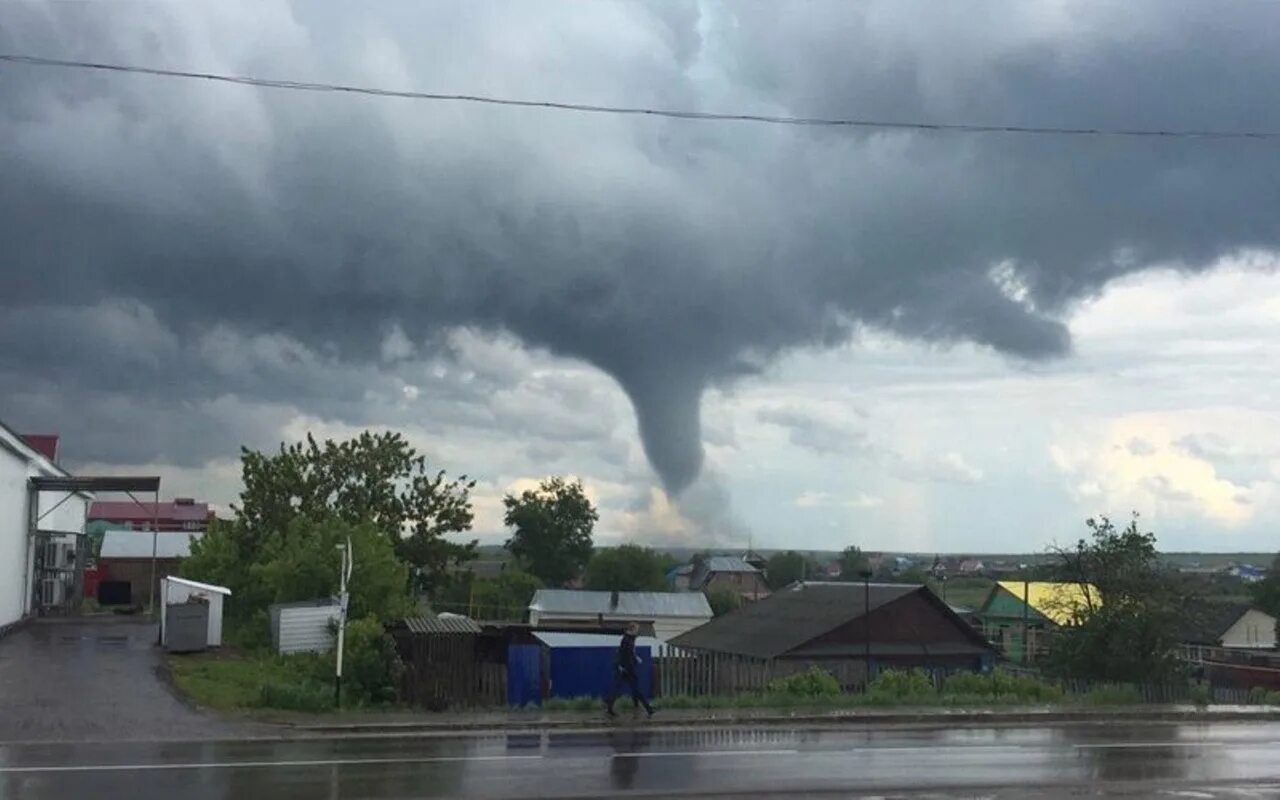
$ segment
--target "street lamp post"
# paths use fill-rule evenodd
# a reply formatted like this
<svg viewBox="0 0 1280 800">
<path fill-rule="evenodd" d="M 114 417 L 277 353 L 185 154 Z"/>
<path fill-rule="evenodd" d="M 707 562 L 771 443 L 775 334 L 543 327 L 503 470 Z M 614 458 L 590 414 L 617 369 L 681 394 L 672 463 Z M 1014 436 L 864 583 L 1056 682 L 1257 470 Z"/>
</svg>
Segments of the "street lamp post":
<svg viewBox="0 0 1280 800">
<path fill-rule="evenodd" d="M 339 617 L 336 646 L 335 683 L 334 693 L 335 708 L 339 708 L 341 700 L 341 687 L 343 667 L 345 628 L 349 599 L 347 587 L 351 575 L 353 564 L 353 557 L 351 540 L 349 536 L 344 544 L 336 545 L 342 554 L 340 569 Z"/>
</svg>

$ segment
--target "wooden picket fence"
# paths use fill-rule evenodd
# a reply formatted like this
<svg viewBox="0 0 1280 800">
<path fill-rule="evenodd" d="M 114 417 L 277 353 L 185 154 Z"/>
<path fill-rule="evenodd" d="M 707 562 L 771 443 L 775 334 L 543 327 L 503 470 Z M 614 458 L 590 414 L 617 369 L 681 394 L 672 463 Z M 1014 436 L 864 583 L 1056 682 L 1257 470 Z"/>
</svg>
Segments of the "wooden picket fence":
<svg viewBox="0 0 1280 800">
<path fill-rule="evenodd" d="M 654 695 L 659 696 L 732 696 L 766 690 L 771 681 L 805 671 L 815 664 L 834 676 L 846 691 L 861 688 L 865 679 L 865 666 L 861 660 L 810 662 L 806 661 L 757 659 L 736 655 L 690 650 L 667 645 L 654 660 Z"/>
</svg>

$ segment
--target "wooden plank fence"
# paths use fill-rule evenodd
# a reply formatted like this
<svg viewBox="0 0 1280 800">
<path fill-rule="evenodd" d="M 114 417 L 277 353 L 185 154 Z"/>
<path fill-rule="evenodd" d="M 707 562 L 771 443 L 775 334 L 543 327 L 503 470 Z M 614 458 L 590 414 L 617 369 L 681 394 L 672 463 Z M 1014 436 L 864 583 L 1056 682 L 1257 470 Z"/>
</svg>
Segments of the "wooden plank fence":
<svg viewBox="0 0 1280 800">
<path fill-rule="evenodd" d="M 865 679 L 865 664 L 859 659 L 824 661 L 781 660 L 756 659 L 737 655 L 690 650 L 667 645 L 654 660 L 654 694 L 660 697 L 683 696 L 734 696 L 766 690 L 771 681 L 805 671 L 816 665 L 834 676 L 845 691 L 861 689 Z"/>
<path fill-rule="evenodd" d="M 406 668 L 402 680 L 402 697 L 412 705 L 433 710 L 463 707 L 491 707 L 505 705 L 507 695 L 507 667 L 503 664 L 477 661 L 475 636 L 471 634 L 449 634 L 445 635 L 406 635 L 397 637 L 397 645 Z"/>
</svg>

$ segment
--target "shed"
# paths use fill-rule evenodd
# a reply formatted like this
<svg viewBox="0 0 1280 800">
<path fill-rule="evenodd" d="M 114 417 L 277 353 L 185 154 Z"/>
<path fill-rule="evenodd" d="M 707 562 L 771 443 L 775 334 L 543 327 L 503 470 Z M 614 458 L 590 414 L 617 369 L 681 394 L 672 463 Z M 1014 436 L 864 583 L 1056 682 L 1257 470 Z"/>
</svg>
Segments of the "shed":
<svg viewBox="0 0 1280 800">
<path fill-rule="evenodd" d="M 100 587 L 103 582 L 117 593 L 112 597 L 130 604 L 145 604 L 152 595 L 150 586 L 155 585 L 157 597 L 161 589 L 161 578 L 177 574 L 182 560 L 189 555 L 192 538 L 200 535 L 184 531 L 147 532 L 124 529 L 113 529 L 104 532 L 98 559 Z M 100 602 L 110 602 L 100 597 Z M 153 565 L 153 546 L 155 557 Z"/>
<path fill-rule="evenodd" d="M 593 697 L 603 698 L 613 689 L 614 663 L 621 636 L 601 633 L 552 632 L 534 631 L 533 636 L 544 645 L 547 655 L 545 660 L 546 696 L 562 698 Z M 637 670 L 640 691 L 646 697 L 652 697 L 652 652 L 661 642 L 653 637 L 636 637 L 636 653 L 640 663 Z"/>
<path fill-rule="evenodd" d="M 700 592 L 619 592 L 549 589 L 541 589 L 536 592 L 529 606 L 529 623 L 536 627 L 560 625 L 601 626 L 610 623 L 652 623 L 655 638 L 665 641 L 710 621 L 713 615 L 706 597 Z"/>
<path fill-rule="evenodd" d="M 193 598 L 201 598 L 209 604 L 208 624 L 206 642 L 209 647 L 221 646 L 223 610 L 223 599 L 231 595 L 231 590 L 226 587 L 198 582 L 178 577 L 169 576 L 161 580 L 160 622 L 161 626 L 161 645 L 168 645 L 166 624 L 167 608 L 170 604 L 184 603 Z"/>
<path fill-rule="evenodd" d="M 308 601 L 274 604 L 269 607 L 272 642 L 273 647 L 278 653 L 285 654 L 301 652 L 327 652 L 334 647 L 334 631 L 340 620 L 341 608 L 339 600 L 335 598 L 327 598 Z"/>
</svg>

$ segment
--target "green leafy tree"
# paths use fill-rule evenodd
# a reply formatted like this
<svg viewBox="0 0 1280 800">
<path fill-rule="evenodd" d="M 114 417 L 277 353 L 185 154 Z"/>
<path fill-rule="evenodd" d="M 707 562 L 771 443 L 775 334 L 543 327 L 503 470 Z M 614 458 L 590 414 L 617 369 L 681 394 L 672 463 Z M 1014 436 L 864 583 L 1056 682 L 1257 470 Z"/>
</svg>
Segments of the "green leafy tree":
<svg viewBox="0 0 1280 800">
<path fill-rule="evenodd" d="M 333 518 L 314 520 L 298 516 L 289 525 L 286 536 L 269 549 L 264 560 L 250 568 L 251 578 L 271 595 L 271 602 L 291 602 L 337 595 L 340 588 L 340 548 L 350 539 L 353 556 L 353 566 L 348 588 L 350 596 L 349 616 L 353 619 L 369 616 L 386 622 L 411 613 L 413 603 L 408 592 L 407 567 L 396 555 L 392 542 L 372 522 L 355 525 Z"/>
<path fill-rule="evenodd" d="M 317 441 L 309 434 L 305 442 L 281 446 L 278 453 L 268 454 L 242 449 L 243 491 L 234 511 L 244 531 L 238 546 L 251 550 L 261 549 L 274 539 L 287 537 L 291 521 L 300 515 L 316 519 L 331 516 L 352 524 L 372 523 L 392 542 L 398 556 L 409 565 L 418 588 L 428 590 L 442 583 L 449 565 L 474 558 L 475 541 L 463 545 L 444 538 L 470 529 L 473 515 L 469 494 L 475 483 L 464 477 L 450 481 L 443 471 L 432 471 L 425 460 L 398 432 L 374 433 L 367 431 L 348 441 Z"/>
<path fill-rule="evenodd" d="M 536 591 L 542 587 L 542 582 L 531 574 L 518 570 L 506 570 L 494 579 L 479 579 L 475 582 L 469 608 L 470 615 L 477 619 L 490 620 L 523 621 L 526 617 L 528 607 Z"/>
<path fill-rule="evenodd" d="M 869 560 L 858 546 L 848 546 L 843 550 L 839 559 L 842 580 L 854 580 L 861 576 L 863 572 L 869 569 Z"/>
<path fill-rule="evenodd" d="M 519 496 L 508 495 L 503 499 L 506 509 L 505 524 L 515 530 L 505 545 L 526 570 L 550 586 L 561 586 L 581 574 L 592 554 L 592 531 L 598 516 L 580 481 L 569 481 L 556 475 L 542 481 L 537 489 L 524 491 Z"/>
<path fill-rule="evenodd" d="M 1086 521 L 1091 537 L 1079 540 L 1073 548 L 1058 550 L 1059 572 L 1066 579 L 1097 587 L 1101 596 L 1071 609 L 1076 622 L 1059 630 L 1052 641 L 1046 666 L 1050 671 L 1072 677 L 1099 680 L 1134 682 L 1175 680 L 1183 674 L 1176 652 L 1180 632 L 1187 619 L 1187 609 L 1200 605 L 1181 594 L 1179 581 L 1159 561 L 1154 534 L 1139 530 L 1136 513 L 1128 526 L 1119 530 L 1106 516 Z"/>
<path fill-rule="evenodd" d="M 243 620 L 256 611 L 265 609 L 273 597 L 271 589 L 252 579 L 251 569 L 257 559 L 265 555 L 253 546 L 244 524 L 238 521 L 213 520 L 203 536 L 192 538 L 189 556 L 181 562 L 180 573 L 184 577 L 229 588 L 232 593 L 225 604 L 224 612 L 231 620 Z"/>
<path fill-rule="evenodd" d="M 1253 603 L 1262 610 L 1274 616 L 1280 617 L 1280 555 L 1277 555 L 1273 561 L 1263 579 L 1253 584 L 1250 588 L 1250 593 Z"/>
<path fill-rule="evenodd" d="M 776 553 L 768 559 L 766 570 L 766 578 L 771 588 L 779 589 L 807 577 L 813 578 L 817 573 L 816 568 L 801 554 L 795 551 L 789 550 L 782 553 Z"/>
<path fill-rule="evenodd" d="M 663 591 L 668 589 L 665 574 L 668 561 L 653 550 L 632 544 L 627 544 L 616 547 L 598 550 L 592 555 L 585 568 L 584 587 L 591 590 L 622 591 Z"/>
<path fill-rule="evenodd" d="M 1262 610 L 1277 618 L 1276 629 L 1276 635 L 1280 638 L 1280 555 L 1276 555 L 1264 578 L 1251 586 L 1250 591 L 1253 602 Z"/>
<path fill-rule="evenodd" d="M 479 577 L 470 572 L 458 574 L 445 590 L 430 602 L 432 609 L 438 612 L 449 612 L 467 615 L 477 619 L 499 621 L 523 621 L 534 593 L 543 586 L 536 577 L 514 568 L 509 568 L 492 578 Z"/>
<path fill-rule="evenodd" d="M 714 616 L 718 617 L 741 607 L 743 600 L 740 594 L 726 587 L 707 589 L 705 594 Z"/>
</svg>

